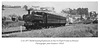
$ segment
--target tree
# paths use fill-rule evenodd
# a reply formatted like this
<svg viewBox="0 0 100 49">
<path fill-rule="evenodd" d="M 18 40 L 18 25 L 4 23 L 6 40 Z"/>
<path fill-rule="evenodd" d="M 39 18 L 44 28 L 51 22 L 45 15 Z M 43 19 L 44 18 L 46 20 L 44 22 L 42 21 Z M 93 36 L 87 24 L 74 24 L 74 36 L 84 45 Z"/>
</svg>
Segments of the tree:
<svg viewBox="0 0 100 49">
<path fill-rule="evenodd" d="M 68 8 L 64 9 L 60 12 L 66 14 L 70 14 L 72 9 Z"/>
<path fill-rule="evenodd" d="M 2 5 L 2 10 L 4 10 L 4 5 Z"/>
<path fill-rule="evenodd" d="M 95 19 L 97 16 L 99 14 L 94 11 L 91 11 L 90 13 L 90 17 L 91 19 Z"/>
<path fill-rule="evenodd" d="M 65 8 L 67 9 L 62 10 L 61 13 L 69 14 L 74 15 L 78 14 L 77 13 L 77 10 L 75 9 Z"/>
<path fill-rule="evenodd" d="M 78 14 L 81 15 L 81 21 L 83 19 L 82 15 L 88 15 L 88 8 L 78 8 L 77 11 Z"/>
<path fill-rule="evenodd" d="M 72 15 L 76 15 L 77 14 L 77 10 L 76 9 L 72 9 L 74 10 L 71 10 L 70 14 Z"/>
<path fill-rule="evenodd" d="M 77 11 L 79 15 L 88 15 L 88 8 L 78 8 Z"/>
<path fill-rule="evenodd" d="M 98 15 L 95 11 L 91 11 L 90 14 L 90 16 L 92 16 L 96 17 Z"/>
</svg>

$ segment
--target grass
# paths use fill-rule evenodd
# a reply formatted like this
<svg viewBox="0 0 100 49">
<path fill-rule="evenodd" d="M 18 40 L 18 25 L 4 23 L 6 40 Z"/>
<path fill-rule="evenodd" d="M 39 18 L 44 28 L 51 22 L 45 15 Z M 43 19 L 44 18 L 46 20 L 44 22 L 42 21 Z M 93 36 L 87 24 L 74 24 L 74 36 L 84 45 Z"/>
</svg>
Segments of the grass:
<svg viewBox="0 0 100 49">
<path fill-rule="evenodd" d="M 98 25 L 96 24 L 74 24 L 72 25 L 66 26 L 54 28 L 42 29 L 38 30 L 34 30 L 21 33 L 15 33 L 7 35 L 9 37 L 98 37 Z"/>
<path fill-rule="evenodd" d="M 24 25 L 24 21 L 5 21 L 5 24 L 1 24 L 3 25 L 2 28 L 2 32 L 6 32 L 15 31 L 19 31 L 20 30 L 20 26 Z M 24 29 L 25 31 L 25 27 L 21 27 Z"/>
<path fill-rule="evenodd" d="M 24 21 L 6 21 L 1 25 L 3 25 L 2 28 L 16 27 L 21 26 L 24 24 Z"/>
</svg>

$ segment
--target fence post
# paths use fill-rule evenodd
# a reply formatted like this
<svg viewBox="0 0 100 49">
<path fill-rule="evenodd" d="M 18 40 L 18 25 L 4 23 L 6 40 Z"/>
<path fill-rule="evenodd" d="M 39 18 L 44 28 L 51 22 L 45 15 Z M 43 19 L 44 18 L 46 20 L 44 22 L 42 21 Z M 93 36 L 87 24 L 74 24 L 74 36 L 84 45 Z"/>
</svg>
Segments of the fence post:
<svg viewBox="0 0 100 49">
<path fill-rule="evenodd" d="M 20 31 L 22 34 L 22 26 L 20 26 Z"/>
</svg>

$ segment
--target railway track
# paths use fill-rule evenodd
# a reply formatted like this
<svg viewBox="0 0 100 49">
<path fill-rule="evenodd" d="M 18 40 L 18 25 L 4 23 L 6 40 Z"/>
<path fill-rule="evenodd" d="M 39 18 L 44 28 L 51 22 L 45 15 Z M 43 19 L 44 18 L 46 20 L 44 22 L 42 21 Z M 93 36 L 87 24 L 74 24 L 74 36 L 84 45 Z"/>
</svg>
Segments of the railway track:
<svg viewBox="0 0 100 49">
<path fill-rule="evenodd" d="M 20 31 L 22 30 L 10 31 L 6 32 L 2 32 L 2 34 L 8 34 L 13 33 L 24 32 L 34 30 L 38 30 L 36 29 L 29 29 L 31 30 L 23 29 L 25 30 Z"/>
<path fill-rule="evenodd" d="M 10 31 L 6 32 L 2 32 L 2 34 L 8 34 L 13 33 L 24 32 L 34 30 L 38 30 L 36 29 L 29 29 L 31 30 L 23 29 L 25 30 L 20 31 L 22 30 Z M 50 28 L 54 28 L 56 27 L 52 27 Z M 41 29 L 43 29 L 42 27 Z M 59 25 L 59 27 L 60 27 L 60 26 Z M 39 29 L 39 28 L 38 27 L 38 29 Z M 46 27 L 46 29 L 47 29 L 47 28 Z"/>
<path fill-rule="evenodd" d="M 21 30 L 23 31 L 17 30 L 19 31 L 12 31 L 6 32 L 2 32 L 2 34 L 6 34 L 15 33 L 21 32 L 30 31 L 32 30 Z"/>
</svg>

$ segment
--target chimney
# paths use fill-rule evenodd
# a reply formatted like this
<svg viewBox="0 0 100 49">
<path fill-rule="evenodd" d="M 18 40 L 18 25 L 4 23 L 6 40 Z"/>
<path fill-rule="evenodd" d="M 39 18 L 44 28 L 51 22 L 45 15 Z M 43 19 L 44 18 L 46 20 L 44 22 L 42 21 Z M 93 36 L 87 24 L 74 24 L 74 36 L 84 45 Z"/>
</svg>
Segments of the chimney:
<svg viewBox="0 0 100 49">
<path fill-rule="evenodd" d="M 28 10 L 28 15 L 30 15 L 30 10 Z"/>
</svg>

